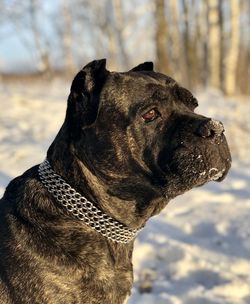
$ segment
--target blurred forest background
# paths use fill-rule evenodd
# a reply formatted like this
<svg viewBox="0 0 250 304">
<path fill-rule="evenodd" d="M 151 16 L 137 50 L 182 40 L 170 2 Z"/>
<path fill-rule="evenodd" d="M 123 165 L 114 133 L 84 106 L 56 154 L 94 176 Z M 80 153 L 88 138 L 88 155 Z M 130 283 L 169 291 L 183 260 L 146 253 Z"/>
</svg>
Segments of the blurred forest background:
<svg viewBox="0 0 250 304">
<path fill-rule="evenodd" d="M 194 93 L 200 104 L 196 112 L 223 121 L 233 161 L 229 175 L 223 183 L 212 183 L 192 190 L 176 199 L 157 217 L 150 220 L 137 239 L 133 256 L 135 283 L 129 304 L 250 304 L 250 161 L 249 157 L 250 145 L 250 0 L 59 0 L 0 0 L 0 198 L 10 180 L 28 168 L 43 161 L 46 151 L 57 133 L 65 116 L 66 103 L 72 77 L 86 64 L 93 59 L 108 58 L 107 65 L 110 70 L 125 71 L 144 61 L 154 61 L 155 69 L 171 76 Z"/>
<path fill-rule="evenodd" d="M 26 74 L 35 73 L 50 78 L 56 75 L 72 76 L 79 69 L 89 61 L 93 59 L 107 57 L 109 69 L 124 71 L 145 60 L 150 60 L 155 62 L 157 70 L 170 75 L 190 89 L 206 86 L 218 88 L 227 95 L 244 94 L 250 94 L 250 14 L 250 0 L 136 0 L 132 1 L 112 0 L 95 1 L 91 0 L 57 0 L 53 1 L 45 0 L 28 0 L 24 1 L 10 0 L 0 0 L 0 74 L 2 79 L 18 73 Z"/>
</svg>

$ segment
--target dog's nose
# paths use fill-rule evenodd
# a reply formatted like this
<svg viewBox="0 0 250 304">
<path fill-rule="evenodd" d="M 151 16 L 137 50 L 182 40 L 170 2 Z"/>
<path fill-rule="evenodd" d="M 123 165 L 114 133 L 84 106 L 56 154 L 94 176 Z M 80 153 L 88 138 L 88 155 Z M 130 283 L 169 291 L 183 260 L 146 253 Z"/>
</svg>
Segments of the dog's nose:
<svg viewBox="0 0 250 304">
<path fill-rule="evenodd" d="M 208 120 L 201 122 L 196 131 L 199 136 L 206 138 L 208 137 L 219 136 L 224 132 L 224 128 L 223 124 L 219 121 L 211 119 L 208 119 Z"/>
</svg>

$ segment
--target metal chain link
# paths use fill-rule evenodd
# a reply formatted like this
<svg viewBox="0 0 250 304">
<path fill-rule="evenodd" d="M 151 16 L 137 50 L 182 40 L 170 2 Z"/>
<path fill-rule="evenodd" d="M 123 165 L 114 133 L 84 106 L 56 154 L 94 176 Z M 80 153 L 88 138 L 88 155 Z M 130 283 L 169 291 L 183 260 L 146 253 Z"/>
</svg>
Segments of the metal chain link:
<svg viewBox="0 0 250 304">
<path fill-rule="evenodd" d="M 139 230 L 135 229 L 131 229 L 117 221 L 99 209 L 74 189 L 66 182 L 64 181 L 62 177 L 55 173 L 51 167 L 49 162 L 47 159 L 42 163 L 40 164 L 38 170 L 40 178 L 42 182 L 49 192 L 66 208 L 68 212 L 72 214 L 77 218 L 109 239 L 115 242 L 123 243 L 127 243 L 134 239 L 137 234 Z"/>
</svg>

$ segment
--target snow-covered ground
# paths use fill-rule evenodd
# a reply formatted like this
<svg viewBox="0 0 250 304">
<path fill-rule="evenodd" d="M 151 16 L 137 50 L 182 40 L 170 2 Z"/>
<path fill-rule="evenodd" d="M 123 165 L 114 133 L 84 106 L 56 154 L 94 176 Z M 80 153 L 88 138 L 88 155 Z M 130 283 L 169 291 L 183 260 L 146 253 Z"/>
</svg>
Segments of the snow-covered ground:
<svg viewBox="0 0 250 304">
<path fill-rule="evenodd" d="M 233 155 L 233 166 L 226 180 L 221 183 L 212 182 L 200 188 L 195 189 L 173 200 L 160 215 L 150 220 L 144 230 L 140 233 L 136 242 L 134 254 L 135 282 L 130 304 L 245 304 L 250 303 L 250 163 L 248 159 L 250 150 L 250 100 L 235 98 L 224 98 L 219 92 L 212 90 L 196 93 L 201 104 L 198 112 L 223 120 Z M 36 82 L 35 83 L 0 85 L 0 197 L 10 179 L 20 174 L 29 167 L 40 162 L 44 159 L 46 150 L 57 132 L 64 118 L 66 106 L 66 100 L 70 84 L 56 80 L 48 84 Z"/>
</svg>

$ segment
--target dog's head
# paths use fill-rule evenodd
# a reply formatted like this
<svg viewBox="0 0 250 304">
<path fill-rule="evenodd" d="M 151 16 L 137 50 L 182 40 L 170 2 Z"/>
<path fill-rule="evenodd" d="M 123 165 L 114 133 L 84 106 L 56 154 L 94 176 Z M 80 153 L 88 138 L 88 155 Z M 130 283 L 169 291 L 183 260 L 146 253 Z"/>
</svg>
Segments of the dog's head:
<svg viewBox="0 0 250 304">
<path fill-rule="evenodd" d="M 125 73 L 110 72 L 105 69 L 106 60 L 92 61 L 78 73 L 73 81 L 69 98 L 66 119 L 66 123 L 70 131 L 70 140 L 76 157 L 82 162 L 101 180 L 105 182 L 109 194 L 127 200 L 136 198 L 141 201 L 149 200 L 161 196 L 168 199 L 172 198 L 192 188 L 213 180 L 222 180 L 230 169 L 231 157 L 226 140 L 222 123 L 195 113 L 195 109 L 198 105 L 197 101 L 190 92 L 177 84 L 172 78 L 153 71 L 153 64 L 149 62 L 144 63 Z M 142 202 L 139 208 L 144 208 Z"/>
</svg>

